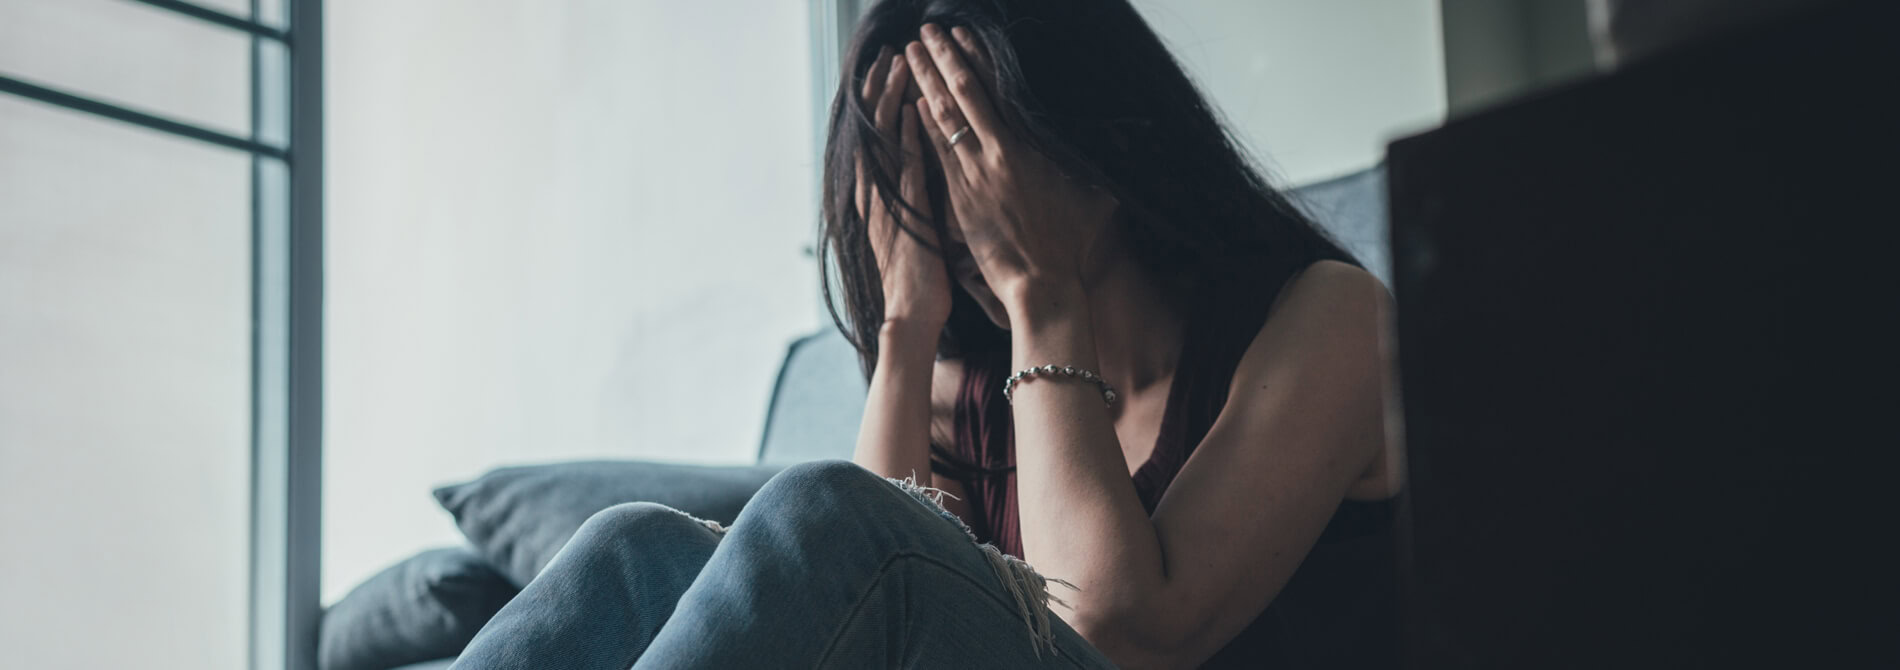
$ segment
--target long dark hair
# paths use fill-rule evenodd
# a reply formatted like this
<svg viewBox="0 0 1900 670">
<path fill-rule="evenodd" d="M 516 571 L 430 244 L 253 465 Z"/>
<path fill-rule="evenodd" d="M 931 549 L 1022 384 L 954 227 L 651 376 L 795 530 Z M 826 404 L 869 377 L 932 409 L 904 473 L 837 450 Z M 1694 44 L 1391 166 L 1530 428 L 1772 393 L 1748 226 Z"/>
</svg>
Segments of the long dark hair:
<svg viewBox="0 0 1900 670">
<path fill-rule="evenodd" d="M 882 46 L 901 50 L 925 23 L 965 27 L 988 53 L 994 66 L 992 98 L 1004 123 L 1073 178 L 1108 190 L 1121 203 L 1120 232 L 1137 260 L 1185 305 L 1234 283 L 1257 282 L 1264 264 L 1304 263 L 1323 258 L 1351 258 L 1271 185 L 1241 150 L 1164 43 L 1126 0 L 881 0 L 868 9 L 857 27 L 831 108 L 823 178 L 822 235 L 818 257 L 823 294 L 835 323 L 856 348 L 867 378 L 874 368 L 884 307 L 880 280 L 864 220 L 855 209 L 855 155 L 866 155 L 866 175 L 891 206 L 923 214 L 944 240 L 943 193 L 932 193 L 930 209 L 896 201 L 898 160 L 895 138 L 881 137 L 858 93 Z M 953 308 L 938 349 L 943 358 L 1008 349 L 1008 335 L 989 320 L 975 301 L 953 280 Z"/>
</svg>

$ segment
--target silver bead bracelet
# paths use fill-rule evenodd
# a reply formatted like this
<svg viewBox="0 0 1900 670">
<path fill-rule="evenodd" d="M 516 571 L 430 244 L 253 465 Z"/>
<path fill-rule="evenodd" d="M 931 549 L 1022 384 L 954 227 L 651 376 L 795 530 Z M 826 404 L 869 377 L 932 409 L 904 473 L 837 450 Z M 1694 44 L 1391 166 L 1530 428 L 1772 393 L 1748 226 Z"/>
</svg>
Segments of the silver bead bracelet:
<svg viewBox="0 0 1900 670">
<path fill-rule="evenodd" d="M 1019 382 L 1031 377 L 1057 375 L 1075 378 L 1098 385 L 1106 405 L 1113 405 L 1117 398 L 1117 392 L 1093 371 L 1072 366 L 1063 366 L 1045 365 L 1038 367 L 1031 367 L 1017 372 L 1006 381 L 1003 387 L 1003 394 L 1006 400 L 1013 403 L 1013 388 Z"/>
</svg>

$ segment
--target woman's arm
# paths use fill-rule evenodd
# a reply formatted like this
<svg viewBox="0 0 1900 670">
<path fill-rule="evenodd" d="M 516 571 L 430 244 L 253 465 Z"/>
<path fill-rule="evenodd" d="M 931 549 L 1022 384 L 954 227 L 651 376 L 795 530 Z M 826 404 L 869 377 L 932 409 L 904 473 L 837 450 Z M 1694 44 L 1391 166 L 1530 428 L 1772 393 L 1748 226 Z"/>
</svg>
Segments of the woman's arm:
<svg viewBox="0 0 1900 670">
<path fill-rule="evenodd" d="M 919 484 L 930 485 L 931 388 L 937 337 L 940 326 L 910 322 L 887 322 L 879 331 L 879 355 L 869 386 L 866 405 L 852 461 L 881 476 L 902 479 L 914 476 Z"/>
<path fill-rule="evenodd" d="M 962 483 L 931 472 L 930 444 L 952 444 L 954 428 L 949 425 L 962 372 L 958 361 L 934 361 L 939 328 L 901 323 L 887 323 L 880 333 L 880 357 L 872 379 L 852 461 L 881 476 L 902 479 L 914 476 L 917 485 L 937 488 L 946 494 L 938 503 L 968 524 L 971 520 L 971 510 Z"/>
<path fill-rule="evenodd" d="M 885 319 L 878 332 L 878 357 L 873 366 L 866 406 L 853 459 L 860 465 L 887 478 L 912 478 L 921 485 L 930 482 L 929 458 L 932 376 L 937 339 L 950 313 L 949 280 L 942 259 L 917 238 L 932 231 L 918 220 L 899 221 L 912 216 L 869 181 L 863 156 L 858 157 L 856 203 L 863 219 L 881 277 Z M 887 48 L 866 75 L 861 99 L 874 109 L 872 116 L 881 133 L 897 140 L 901 155 L 899 198 L 919 211 L 928 211 L 920 125 L 914 108 L 902 102 L 909 83 L 909 70 L 904 57 Z M 905 234 L 899 224 L 919 234 Z"/>
<path fill-rule="evenodd" d="M 1297 568 L 1353 482 L 1370 467 L 1383 448 L 1379 325 L 1386 298 L 1382 285 L 1363 271 L 1340 263 L 1320 263 L 1296 278 L 1239 364 L 1224 411 L 1168 489 L 1151 519 L 1140 506 L 1099 393 L 1092 385 L 1037 378 L 1019 385 L 1013 394 L 1024 545 L 1028 560 L 1044 573 L 1076 582 L 1081 591 L 1066 598 L 1075 606 L 1068 622 L 1122 666 L 1185 667 L 1205 661 L 1263 610 Z M 1085 305 L 1078 292 L 1053 288 L 1023 295 L 1011 311 L 1025 323 L 1013 337 L 1017 364 L 1092 364 L 1095 358 Z"/>
</svg>

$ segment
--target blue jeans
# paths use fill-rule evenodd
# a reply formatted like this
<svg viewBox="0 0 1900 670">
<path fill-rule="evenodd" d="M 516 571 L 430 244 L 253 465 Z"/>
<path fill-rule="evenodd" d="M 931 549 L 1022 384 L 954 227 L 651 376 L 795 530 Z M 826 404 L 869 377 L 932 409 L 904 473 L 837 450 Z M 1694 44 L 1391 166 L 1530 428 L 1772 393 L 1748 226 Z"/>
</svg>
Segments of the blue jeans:
<svg viewBox="0 0 1900 670">
<path fill-rule="evenodd" d="M 845 461 L 798 464 L 771 479 L 749 502 L 728 531 L 655 503 L 627 503 L 591 516 L 546 568 L 483 628 L 452 667 L 457 670 L 497 668 L 960 668 L 1113 668 L 1112 664 L 1033 596 L 1042 581 L 1023 565 L 975 544 L 962 525 L 911 487 L 895 484 Z"/>
</svg>

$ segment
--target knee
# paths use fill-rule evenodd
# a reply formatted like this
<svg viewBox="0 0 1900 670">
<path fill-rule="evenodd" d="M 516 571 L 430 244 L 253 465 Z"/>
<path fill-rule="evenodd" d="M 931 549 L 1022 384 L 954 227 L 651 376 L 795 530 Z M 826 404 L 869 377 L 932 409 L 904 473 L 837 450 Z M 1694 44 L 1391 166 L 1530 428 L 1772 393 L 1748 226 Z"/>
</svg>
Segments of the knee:
<svg viewBox="0 0 1900 670">
<path fill-rule="evenodd" d="M 850 497 L 861 492 L 889 486 L 883 478 L 849 461 L 837 460 L 822 460 L 797 464 L 787 468 L 769 480 L 755 497 L 769 504 L 782 502 L 803 507 L 822 500 L 840 497 Z"/>
<path fill-rule="evenodd" d="M 595 513 L 584 522 L 567 544 L 563 551 L 579 552 L 594 556 L 611 555 L 632 551 L 641 546 L 669 544 L 680 537 L 711 532 L 700 522 L 668 506 L 647 502 L 635 502 L 615 505 Z"/>
<path fill-rule="evenodd" d="M 927 545 L 944 538 L 968 539 L 968 532 L 959 520 L 922 495 L 891 484 L 887 479 L 848 461 L 807 462 L 787 468 L 767 483 L 734 524 L 733 532 L 742 536 L 776 538 L 791 536 L 825 539 L 798 543 L 807 553 L 842 551 L 856 556 L 876 553 L 877 548 Z"/>
<path fill-rule="evenodd" d="M 786 469 L 767 482 L 749 505 L 735 528 L 743 526 L 747 518 L 768 520 L 772 524 L 815 524 L 838 530 L 862 526 L 873 529 L 890 526 L 891 522 L 905 515 L 941 511 L 941 507 L 888 481 L 883 477 L 849 461 L 827 460 L 798 464 Z"/>
</svg>

